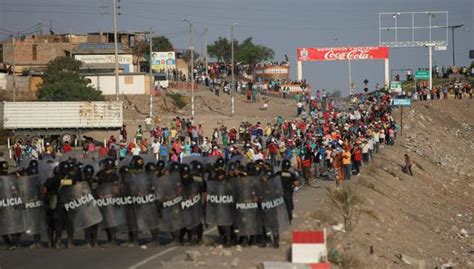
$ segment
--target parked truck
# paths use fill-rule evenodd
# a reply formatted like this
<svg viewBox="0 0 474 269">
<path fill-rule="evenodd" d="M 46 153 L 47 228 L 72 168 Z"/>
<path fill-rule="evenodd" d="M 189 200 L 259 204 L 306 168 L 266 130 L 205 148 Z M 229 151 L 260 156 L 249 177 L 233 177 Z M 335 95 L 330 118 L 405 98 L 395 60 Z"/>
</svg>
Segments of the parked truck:
<svg viewBox="0 0 474 269">
<path fill-rule="evenodd" d="M 0 125 L 8 139 L 8 143 L 20 140 L 33 140 L 38 137 L 53 137 L 72 143 L 77 144 L 80 140 L 85 132 L 101 130 L 115 131 L 121 128 L 123 123 L 123 106 L 122 102 L 117 101 L 115 102 L 0 102 Z"/>
</svg>

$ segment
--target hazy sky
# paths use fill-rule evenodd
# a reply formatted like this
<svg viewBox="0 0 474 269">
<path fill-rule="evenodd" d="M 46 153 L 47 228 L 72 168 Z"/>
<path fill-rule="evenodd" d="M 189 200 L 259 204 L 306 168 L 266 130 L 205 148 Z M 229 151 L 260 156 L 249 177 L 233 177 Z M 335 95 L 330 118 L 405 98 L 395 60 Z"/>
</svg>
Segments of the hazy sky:
<svg viewBox="0 0 474 269">
<path fill-rule="evenodd" d="M 121 14 L 118 18 L 118 30 L 147 31 L 151 27 L 153 31 L 168 36 L 176 47 L 183 48 L 188 46 L 187 24 L 182 21 L 183 17 L 193 22 L 195 33 L 194 37 L 196 51 L 201 52 L 204 26 L 209 29 L 208 38 L 210 42 L 221 36 L 228 36 L 230 24 L 236 22 L 235 37 L 240 40 L 252 35 L 255 42 L 274 48 L 276 59 L 281 60 L 286 53 L 291 59 L 293 79 L 296 73 L 296 47 L 324 47 L 354 45 L 378 45 L 379 37 L 378 27 L 379 19 L 379 12 L 428 11 L 449 11 L 449 25 L 465 24 L 455 32 L 456 54 L 456 64 L 469 65 L 468 50 L 474 48 L 474 0 L 333 0 L 329 1 L 303 0 L 119 0 Z M 112 30 L 111 0 L 0 0 L 0 39 L 8 38 L 9 31 L 32 31 L 35 23 L 43 23 L 43 31 L 47 31 L 51 22 L 54 31 L 58 33 L 82 33 Z M 315 88 L 340 89 L 347 93 L 348 83 L 348 62 L 337 62 L 316 62 L 304 63 L 303 71 L 305 76 Z M 393 48 L 390 52 L 390 67 L 394 69 L 407 68 L 415 68 L 428 65 L 428 50 L 424 48 Z M 360 89 L 363 79 L 368 78 L 371 86 L 383 82 L 383 61 L 352 61 L 353 80 Z M 452 64 L 451 33 L 449 33 L 449 45 L 447 51 L 437 51 L 433 54 L 436 65 Z M 408 20 L 399 18 L 399 26 Z"/>
</svg>

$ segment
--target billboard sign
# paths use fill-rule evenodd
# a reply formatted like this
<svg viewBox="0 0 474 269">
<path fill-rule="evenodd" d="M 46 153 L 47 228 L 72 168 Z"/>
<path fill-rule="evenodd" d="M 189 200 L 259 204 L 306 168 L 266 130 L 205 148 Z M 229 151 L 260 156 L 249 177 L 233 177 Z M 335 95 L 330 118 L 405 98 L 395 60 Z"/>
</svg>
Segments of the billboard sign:
<svg viewBox="0 0 474 269">
<path fill-rule="evenodd" d="M 390 84 L 390 92 L 395 93 L 401 93 L 402 91 L 402 83 L 398 81 L 391 81 Z"/>
<path fill-rule="evenodd" d="M 152 55 L 152 67 L 153 71 L 158 72 L 162 72 L 167 70 L 171 70 L 176 68 L 176 56 L 174 51 L 170 51 L 166 52 L 153 52 Z"/>
<path fill-rule="evenodd" d="M 323 48 L 298 48 L 297 51 L 298 61 L 323 61 L 346 60 L 364 60 L 389 59 L 389 47 L 382 47 L 376 46 L 374 47 L 345 47 Z"/>
</svg>

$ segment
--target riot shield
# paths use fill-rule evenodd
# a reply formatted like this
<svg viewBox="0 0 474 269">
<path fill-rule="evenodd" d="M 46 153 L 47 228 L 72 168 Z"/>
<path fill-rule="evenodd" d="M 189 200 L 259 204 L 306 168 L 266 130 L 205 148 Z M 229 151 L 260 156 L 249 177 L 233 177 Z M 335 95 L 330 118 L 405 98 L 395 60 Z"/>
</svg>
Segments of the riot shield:
<svg viewBox="0 0 474 269">
<path fill-rule="evenodd" d="M 103 219 L 100 225 L 103 228 L 110 228 L 122 226 L 126 225 L 125 209 L 123 203 L 123 197 L 120 192 L 118 184 L 110 183 L 105 183 L 99 185 L 96 191 L 96 203 L 101 213 Z"/>
<path fill-rule="evenodd" d="M 99 209 L 96 204 L 92 193 L 88 183 L 86 182 L 78 182 L 74 185 L 61 187 L 59 194 L 59 198 L 60 204 L 66 212 L 67 215 L 73 224 L 75 232 L 99 223 L 102 221 L 102 216 Z"/>
<path fill-rule="evenodd" d="M 5 176 L 0 176 L 0 235 L 6 235 L 10 234 L 21 233 L 25 231 L 24 214 L 24 206 L 19 192 L 18 183 L 15 175 L 9 175 Z"/>
<path fill-rule="evenodd" d="M 133 230 L 135 228 L 139 231 L 146 231 L 156 229 L 159 225 L 159 220 L 158 207 L 157 207 L 155 195 L 152 190 L 152 185 L 147 175 L 143 172 L 132 173 L 127 174 L 126 179 L 126 183 L 125 185 L 128 190 L 129 198 L 132 202 L 131 213 L 130 206 L 127 215 L 128 226 Z M 132 219 L 134 215 L 135 220 Z"/>
<path fill-rule="evenodd" d="M 249 176 L 245 177 L 240 177 L 236 179 L 235 188 L 235 193 L 234 195 L 236 208 L 235 223 L 234 227 L 236 232 L 239 236 L 247 236 L 258 235 L 262 233 L 262 224 L 261 211 L 258 205 L 259 191 L 259 177 L 253 176 Z"/>
<path fill-rule="evenodd" d="M 70 160 L 77 159 L 75 160 L 82 158 L 83 156 L 82 152 L 81 152 L 70 151 L 58 157 L 59 162 L 61 162 L 66 161 L 72 159 Z"/>
<path fill-rule="evenodd" d="M 129 166 L 131 163 L 133 156 L 126 156 L 126 157 L 121 160 L 120 160 L 119 164 L 119 168 L 125 166 Z"/>
<path fill-rule="evenodd" d="M 43 159 L 38 162 L 38 173 L 39 179 L 42 185 L 48 179 L 53 177 L 54 175 L 54 170 L 59 163 L 56 160 L 52 159 Z"/>
<path fill-rule="evenodd" d="M 226 180 L 222 182 L 213 180 L 206 181 L 207 187 L 206 216 L 206 223 L 210 225 L 225 226 L 229 226 L 233 224 L 234 220 L 235 213 L 234 192 L 234 186 L 232 182 Z"/>
<path fill-rule="evenodd" d="M 140 154 L 139 156 L 143 158 L 144 162 L 144 166 L 145 165 L 148 163 L 152 163 L 156 164 L 157 161 L 155 155 L 153 154 Z"/>
<path fill-rule="evenodd" d="M 200 187 L 198 182 L 193 181 L 183 185 L 183 200 L 181 203 L 182 208 L 183 224 L 187 229 L 192 229 L 203 223 L 204 214 L 203 207 L 201 192 Z"/>
<path fill-rule="evenodd" d="M 263 221 L 263 225 L 267 233 L 281 233 L 288 229 L 290 225 L 288 215 L 285 204 L 283 194 L 283 190 L 280 177 L 276 176 L 271 178 L 266 182 L 262 181 L 260 186 L 261 188 L 260 192 L 261 196 L 261 205 Z"/>
<path fill-rule="evenodd" d="M 20 195 L 22 199 L 24 207 L 24 212 L 25 230 L 26 234 L 36 234 L 40 233 L 46 229 L 45 218 L 43 206 L 41 184 L 40 180 L 38 175 L 32 175 L 30 176 L 23 176 L 18 179 L 18 183 Z"/>
<path fill-rule="evenodd" d="M 153 183 L 157 199 L 159 204 L 159 209 L 161 213 L 161 217 L 160 230 L 166 232 L 172 232 L 177 231 L 184 227 L 183 217 L 181 203 L 183 201 L 181 180 L 180 176 L 178 172 L 172 172 L 171 174 L 162 176 L 153 180 Z"/>
<path fill-rule="evenodd" d="M 189 156 L 186 156 L 182 158 L 181 163 L 185 164 L 189 164 L 193 161 L 198 161 L 203 164 L 206 162 L 206 157 L 198 155 L 197 156 L 193 155 Z"/>
<path fill-rule="evenodd" d="M 228 162 L 230 163 L 231 162 L 240 162 L 240 164 L 245 165 L 248 163 L 248 159 L 245 156 L 241 155 L 236 155 L 232 157 L 231 157 Z"/>
</svg>

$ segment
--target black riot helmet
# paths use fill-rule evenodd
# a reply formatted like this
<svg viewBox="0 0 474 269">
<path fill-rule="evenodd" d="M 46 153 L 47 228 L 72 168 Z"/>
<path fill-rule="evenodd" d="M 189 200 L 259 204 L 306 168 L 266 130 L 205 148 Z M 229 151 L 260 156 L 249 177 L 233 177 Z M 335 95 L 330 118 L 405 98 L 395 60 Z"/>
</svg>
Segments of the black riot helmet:
<svg viewBox="0 0 474 269">
<path fill-rule="evenodd" d="M 223 168 L 225 163 L 223 158 L 221 157 L 217 159 L 215 163 L 215 167 Z"/>
<path fill-rule="evenodd" d="M 91 165 L 87 165 L 83 168 L 83 172 L 84 178 L 92 178 L 94 174 L 94 167 Z"/>
<path fill-rule="evenodd" d="M 152 172 L 157 170 L 157 166 L 153 163 L 150 162 L 146 164 L 145 167 L 145 171 L 148 172 Z"/>
<path fill-rule="evenodd" d="M 8 174 L 8 170 L 9 166 L 7 162 L 5 161 L 1 161 L 0 164 L 0 175 L 6 175 Z"/>
<path fill-rule="evenodd" d="M 282 170 L 289 170 L 291 166 L 291 162 L 287 159 L 284 159 L 282 162 Z"/>
<path fill-rule="evenodd" d="M 182 177 L 186 177 L 190 174 L 191 170 L 191 169 L 188 164 L 181 164 L 180 167 L 180 173 Z"/>
<path fill-rule="evenodd" d="M 180 166 L 179 163 L 175 162 L 172 162 L 169 166 L 169 171 L 170 173 L 173 172 L 177 171 L 176 172 L 180 170 Z"/>
<path fill-rule="evenodd" d="M 34 175 L 38 174 L 38 167 L 36 166 L 29 166 L 26 170 L 26 174 L 29 175 Z"/>
<path fill-rule="evenodd" d="M 157 170 L 161 170 L 160 171 L 164 169 L 166 165 L 165 161 L 161 160 L 159 160 L 156 165 Z"/>
<path fill-rule="evenodd" d="M 251 162 L 250 162 L 246 165 L 245 169 L 247 173 L 247 174 L 252 176 L 256 174 L 256 167 L 255 163 Z"/>
<path fill-rule="evenodd" d="M 190 163 L 191 167 L 191 170 L 196 173 L 202 173 L 204 169 L 204 168 L 201 162 L 195 160 Z"/>
<path fill-rule="evenodd" d="M 128 174 L 130 169 L 128 166 L 122 166 L 121 168 L 120 166 L 119 173 L 119 174 L 123 176 L 124 175 Z"/>
<path fill-rule="evenodd" d="M 31 160 L 29 163 L 29 167 L 34 167 L 38 168 L 38 164 L 39 165 L 37 160 Z"/>
<path fill-rule="evenodd" d="M 105 169 L 108 170 L 112 169 L 113 168 L 115 164 L 113 159 L 111 158 L 107 158 L 103 160 L 102 159 L 102 163 Z"/>
<path fill-rule="evenodd" d="M 142 170 L 144 166 L 144 161 L 142 157 L 138 156 L 136 156 L 132 161 L 132 168 L 136 170 Z"/>
<path fill-rule="evenodd" d="M 237 169 L 237 163 L 235 162 L 230 162 L 227 167 L 229 172 L 235 172 Z"/>
<path fill-rule="evenodd" d="M 59 164 L 59 173 L 63 174 L 65 175 L 69 173 L 70 169 L 70 163 L 68 161 L 64 161 Z"/>
</svg>

